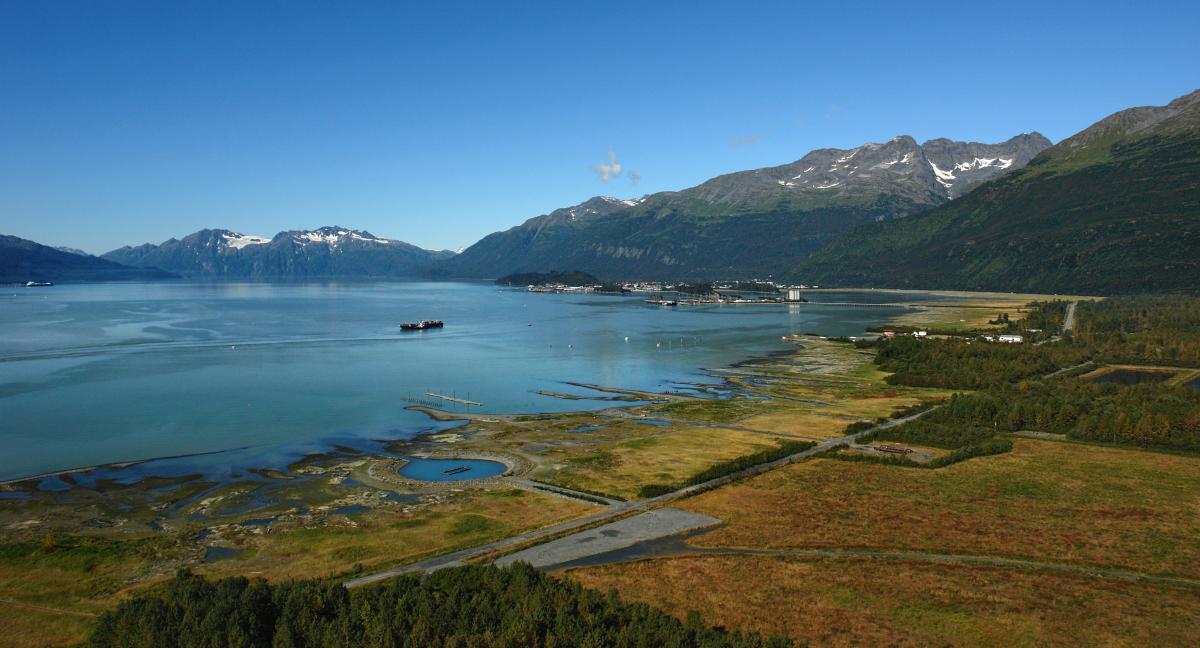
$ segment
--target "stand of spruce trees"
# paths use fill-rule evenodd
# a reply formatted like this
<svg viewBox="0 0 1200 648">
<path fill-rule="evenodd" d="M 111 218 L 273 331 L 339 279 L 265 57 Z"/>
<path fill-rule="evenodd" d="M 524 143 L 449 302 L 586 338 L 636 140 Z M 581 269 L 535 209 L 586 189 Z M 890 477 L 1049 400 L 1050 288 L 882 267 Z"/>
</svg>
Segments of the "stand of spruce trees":
<svg viewBox="0 0 1200 648">
<path fill-rule="evenodd" d="M 791 641 L 708 627 L 695 612 L 682 621 L 646 604 L 621 602 L 613 591 L 607 595 L 544 575 L 523 563 L 506 568 L 473 566 L 441 570 L 426 576 L 401 576 L 372 586 L 349 590 L 338 584 L 312 580 L 275 584 L 238 577 L 214 581 L 183 572 L 157 592 L 129 600 L 101 617 L 88 645 L 99 648 L 282 648 L 359 646 L 377 648 L 421 648 L 560 647 L 599 648 L 624 647 L 785 648 Z"/>
</svg>

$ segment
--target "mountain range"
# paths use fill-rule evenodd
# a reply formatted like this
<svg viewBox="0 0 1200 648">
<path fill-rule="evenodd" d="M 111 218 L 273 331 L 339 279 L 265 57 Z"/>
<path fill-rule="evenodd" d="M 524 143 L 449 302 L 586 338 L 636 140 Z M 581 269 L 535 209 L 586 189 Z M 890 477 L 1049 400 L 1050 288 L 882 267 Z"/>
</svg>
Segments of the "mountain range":
<svg viewBox="0 0 1200 648">
<path fill-rule="evenodd" d="M 682 191 L 656 193 L 634 201 L 599 197 L 531 219 L 518 226 L 488 236 L 444 264 L 451 276 L 485 278 L 524 272 L 575 269 L 608 278 L 699 278 L 764 276 L 781 272 L 858 224 L 905 217 L 955 199 L 987 180 L 1022 167 L 1051 143 L 1039 133 L 1024 133 L 998 145 L 936 139 L 920 144 L 907 135 L 880 144 L 870 143 L 851 149 L 818 149 L 791 164 L 723 175 Z"/>
<path fill-rule="evenodd" d="M 101 255 L 102 259 L 134 267 L 154 267 L 186 277 L 223 278 L 261 280 L 299 280 L 333 278 L 391 278 L 430 279 L 436 263 L 454 256 L 454 252 L 426 250 L 404 242 L 375 236 L 368 232 L 335 226 L 281 232 L 270 238 L 242 234 L 223 229 L 205 229 L 180 239 L 171 239 L 162 243 L 123 247 Z"/>
<path fill-rule="evenodd" d="M 281 232 L 270 238 L 211 228 L 162 243 L 124 247 L 94 258 L 71 248 L 55 249 L 13 237 L 0 238 L 0 281 L 159 278 L 170 276 L 271 280 L 334 278 L 489 278 L 525 272 L 582 271 L 607 279 L 702 279 L 768 276 L 828 286 L 970 289 L 1109 294 L 1142 290 L 1196 290 L 1200 283 L 1200 117 L 1200 90 L 1163 106 L 1134 108 L 1114 114 L 1055 145 L 1037 133 L 1024 133 L 996 145 L 933 139 L 920 144 L 906 135 L 849 149 L 818 149 L 789 164 L 722 175 L 691 188 L 630 199 L 598 197 L 530 219 L 521 225 L 490 235 L 460 253 L 434 251 L 340 226 Z"/>
<path fill-rule="evenodd" d="M 13 236 L 0 235 L 0 283 L 21 283 L 29 281 L 97 281 L 150 280 L 173 278 L 171 274 L 158 269 L 144 269 L 128 267 L 121 264 L 81 253 L 65 251 Z"/>
<path fill-rule="evenodd" d="M 1115 113 L 1039 154 L 1024 168 L 988 182 L 963 197 L 907 219 L 862 225 L 797 265 L 791 275 L 823 285 L 961 289 L 1104 294 L 1159 290 L 1197 291 L 1200 287 L 1200 90 L 1162 106 L 1135 108 Z"/>
</svg>

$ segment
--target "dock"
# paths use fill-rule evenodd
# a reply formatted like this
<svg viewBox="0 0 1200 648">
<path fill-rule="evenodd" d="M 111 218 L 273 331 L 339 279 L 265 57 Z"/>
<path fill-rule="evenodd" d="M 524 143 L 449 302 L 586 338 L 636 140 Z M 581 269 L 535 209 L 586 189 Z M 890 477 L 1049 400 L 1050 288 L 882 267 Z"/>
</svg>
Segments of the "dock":
<svg viewBox="0 0 1200 648">
<path fill-rule="evenodd" d="M 482 406 L 482 403 L 460 398 L 448 396 L 432 392 L 425 392 L 425 395 L 428 396 L 450 402 L 474 406 Z"/>
</svg>

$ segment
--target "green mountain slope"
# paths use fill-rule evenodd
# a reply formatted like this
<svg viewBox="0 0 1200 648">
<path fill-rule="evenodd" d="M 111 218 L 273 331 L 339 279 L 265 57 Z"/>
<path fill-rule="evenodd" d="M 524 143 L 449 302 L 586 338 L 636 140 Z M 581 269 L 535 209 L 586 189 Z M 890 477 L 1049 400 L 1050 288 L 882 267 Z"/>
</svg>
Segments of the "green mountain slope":
<svg viewBox="0 0 1200 648">
<path fill-rule="evenodd" d="M 1106 294 L 1155 290 L 1193 291 L 1200 288 L 1200 94 L 1198 90 L 1163 107 L 1135 108 L 1117 113 L 1043 152 L 1022 169 L 984 184 L 964 197 L 909 218 L 860 226 L 818 251 L 794 269 L 796 279 L 820 285 L 994 290 Z"/>
<path fill-rule="evenodd" d="M 599 197 L 534 218 L 508 230 L 489 235 L 443 265 L 450 276 L 495 277 L 514 273 L 577 269 L 605 278 L 731 278 L 777 274 L 859 223 L 905 217 L 961 196 L 985 181 L 1021 167 L 1051 143 L 1038 133 L 1026 133 L 997 144 L 933 140 L 920 144 L 904 135 L 883 143 L 870 143 L 851 149 L 818 149 L 789 164 L 723 175 L 682 191 L 660 192 L 635 201 Z"/>
</svg>

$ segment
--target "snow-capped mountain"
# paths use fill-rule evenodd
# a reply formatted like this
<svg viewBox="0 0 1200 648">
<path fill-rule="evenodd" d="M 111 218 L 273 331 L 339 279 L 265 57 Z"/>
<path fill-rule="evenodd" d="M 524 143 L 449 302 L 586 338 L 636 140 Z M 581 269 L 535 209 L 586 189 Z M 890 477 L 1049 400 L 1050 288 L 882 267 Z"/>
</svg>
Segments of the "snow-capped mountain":
<svg viewBox="0 0 1200 648">
<path fill-rule="evenodd" d="M 1200 284 L 1200 147 L 1200 89 L 1162 106 L 1136 107 L 1114 113 L 1038 154 L 1027 166 L 984 185 L 957 200 L 902 220 L 864 224 L 800 263 L 794 275 L 822 285 L 963 289 L 1111 295 L 1152 291 L 1193 293 Z M 938 158 L 929 142 L 925 154 L 941 173 L 937 179 L 952 183 L 1001 166 L 1009 153 L 976 149 L 956 152 L 955 158 Z M 1017 155 L 1011 168 L 1021 166 Z"/>
<path fill-rule="evenodd" d="M 817 149 L 791 164 L 719 176 L 683 193 L 690 193 L 707 202 L 733 204 L 775 195 L 813 198 L 825 202 L 832 196 L 848 198 L 886 194 L 905 195 L 919 201 L 936 203 L 959 197 L 985 181 L 1006 171 L 1024 166 L 1039 152 L 1052 144 L 1038 133 L 1027 133 L 998 144 L 987 144 L 936 139 L 919 144 L 909 135 L 899 136 L 885 143 L 869 143 L 850 149 Z M 927 199 L 922 193 L 934 194 Z"/>
<path fill-rule="evenodd" d="M 136 267 L 153 267 L 188 276 L 252 279 L 288 279 L 369 277 L 422 278 L 431 276 L 435 262 L 454 256 L 451 252 L 426 250 L 401 241 L 378 237 L 368 232 L 335 226 L 329 226 L 311 230 L 298 230 L 281 232 L 270 238 L 220 229 L 205 229 L 181 239 L 171 239 L 159 245 L 147 244 L 135 247 L 125 247 L 103 254 L 103 258 Z"/>
<path fill-rule="evenodd" d="M 712 277 L 763 276 L 790 266 L 850 228 L 861 223 L 907 216 L 960 197 L 987 180 L 1020 168 L 1052 143 L 1038 133 L 1024 133 L 997 145 L 936 139 L 919 144 L 910 136 L 898 136 L 884 143 L 869 143 L 850 149 L 817 149 L 790 164 L 722 175 L 683 191 L 657 193 L 633 201 L 601 196 L 527 220 L 524 224 L 486 237 L 446 264 L 454 275 L 470 277 L 496 277 L 521 272 L 579 270 L 603 277 Z"/>
</svg>

